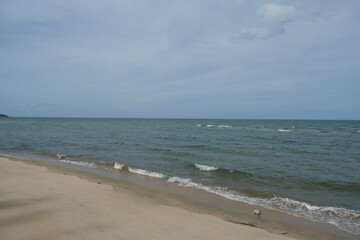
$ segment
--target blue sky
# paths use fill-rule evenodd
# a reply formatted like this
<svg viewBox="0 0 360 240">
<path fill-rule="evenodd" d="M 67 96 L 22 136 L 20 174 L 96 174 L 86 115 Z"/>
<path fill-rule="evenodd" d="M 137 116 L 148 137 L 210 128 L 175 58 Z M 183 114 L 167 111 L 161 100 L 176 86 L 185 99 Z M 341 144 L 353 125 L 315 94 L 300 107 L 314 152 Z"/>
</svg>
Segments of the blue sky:
<svg viewBox="0 0 360 240">
<path fill-rule="evenodd" d="M 316 119 L 360 119 L 360 0 L 298 0 L 286 1 L 238 0 L 230 1 L 207 0 L 189 1 L 141 0 L 103 0 L 0 0 L 0 112 L 13 116 L 58 117 L 134 117 L 209 118 Z"/>
</svg>

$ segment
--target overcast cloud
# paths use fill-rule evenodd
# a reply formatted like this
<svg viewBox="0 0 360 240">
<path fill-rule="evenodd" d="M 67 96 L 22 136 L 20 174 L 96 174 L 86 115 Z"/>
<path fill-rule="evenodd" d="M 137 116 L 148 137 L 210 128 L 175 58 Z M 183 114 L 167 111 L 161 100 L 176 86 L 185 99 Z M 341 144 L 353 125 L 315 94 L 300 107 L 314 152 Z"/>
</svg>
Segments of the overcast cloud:
<svg viewBox="0 0 360 240">
<path fill-rule="evenodd" d="M 212 0 L 186 1 L 142 0 L 107 0 L 103 1 L 81 0 L 0 0 L 0 113 L 16 116 L 114 117 L 226 118 L 354 119 L 360 118 L 360 0 L 321 0 L 265 1 L 261 0 L 223 1 Z"/>
</svg>

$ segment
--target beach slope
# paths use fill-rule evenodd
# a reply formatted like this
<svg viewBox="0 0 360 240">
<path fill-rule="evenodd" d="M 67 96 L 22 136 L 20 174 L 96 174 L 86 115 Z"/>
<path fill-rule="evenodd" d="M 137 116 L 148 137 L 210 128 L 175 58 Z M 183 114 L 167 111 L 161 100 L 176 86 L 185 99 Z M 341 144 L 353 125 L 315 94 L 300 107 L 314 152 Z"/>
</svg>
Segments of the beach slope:
<svg viewBox="0 0 360 240">
<path fill-rule="evenodd" d="M 115 188 L 105 182 L 91 180 L 70 174 L 53 171 L 41 166 L 33 165 L 0 157 L 0 235 L 2 239 L 23 239 L 27 240 L 34 239 L 40 240 L 45 239 L 177 239 L 249 239 L 285 240 L 293 238 L 284 235 L 271 233 L 262 229 L 228 222 L 218 217 L 187 210 L 183 208 L 169 205 L 157 200 L 156 191 L 148 191 L 134 190 L 132 185 L 124 183 L 121 188 Z"/>
</svg>

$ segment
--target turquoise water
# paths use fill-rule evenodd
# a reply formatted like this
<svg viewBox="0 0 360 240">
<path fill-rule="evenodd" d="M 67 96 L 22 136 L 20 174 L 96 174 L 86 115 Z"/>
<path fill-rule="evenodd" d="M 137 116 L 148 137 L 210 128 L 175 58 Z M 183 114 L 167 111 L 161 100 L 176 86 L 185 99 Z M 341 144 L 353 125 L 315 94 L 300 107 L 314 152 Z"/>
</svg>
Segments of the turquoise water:
<svg viewBox="0 0 360 240">
<path fill-rule="evenodd" d="M 360 121 L 311 121 L 289 120 L 220 120 L 198 119 L 194 120 L 174 119 L 73 119 L 51 118 L 0 118 L 0 153 L 15 156 L 28 154 L 33 156 L 55 158 L 57 153 L 64 154 L 67 158 L 61 161 L 95 167 L 125 168 L 135 174 L 141 174 L 163 179 L 185 187 L 200 188 L 233 200 L 253 203 L 311 219 L 316 221 L 332 223 L 343 229 L 360 235 Z"/>
</svg>

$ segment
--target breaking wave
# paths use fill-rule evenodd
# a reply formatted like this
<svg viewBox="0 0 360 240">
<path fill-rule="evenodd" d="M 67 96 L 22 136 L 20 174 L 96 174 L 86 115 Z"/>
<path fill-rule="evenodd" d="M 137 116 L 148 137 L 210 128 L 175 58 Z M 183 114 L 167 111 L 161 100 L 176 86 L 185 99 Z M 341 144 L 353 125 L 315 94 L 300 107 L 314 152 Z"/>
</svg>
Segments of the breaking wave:
<svg viewBox="0 0 360 240">
<path fill-rule="evenodd" d="M 90 167 L 92 167 L 92 168 L 96 167 L 96 164 L 94 163 L 82 161 L 76 161 L 64 160 L 60 160 L 60 162 L 69 163 L 75 165 Z"/>
<path fill-rule="evenodd" d="M 119 170 L 123 168 L 125 165 L 126 164 L 121 164 L 117 162 L 115 162 L 114 167 L 114 169 L 119 169 Z"/>
<path fill-rule="evenodd" d="M 189 168 L 191 168 L 199 170 L 199 171 L 210 172 L 217 175 L 222 177 L 222 178 L 241 179 L 252 177 L 254 176 L 250 173 L 244 171 L 227 169 L 225 168 L 211 166 L 207 165 L 199 164 L 194 163 L 196 164 L 190 164 L 186 166 Z"/>
<path fill-rule="evenodd" d="M 163 174 L 155 172 L 151 172 L 143 169 L 137 169 L 129 168 L 129 172 L 131 172 L 137 174 L 151 177 L 156 178 L 164 178 L 167 177 Z"/>
<path fill-rule="evenodd" d="M 290 132 L 293 130 L 287 129 L 277 129 L 278 132 Z"/>
<path fill-rule="evenodd" d="M 197 127 L 207 127 L 211 128 L 215 127 L 220 128 L 230 128 L 233 126 L 229 125 L 220 125 L 206 124 L 197 124 Z"/>
<path fill-rule="evenodd" d="M 213 171 L 218 169 L 218 168 L 211 166 L 204 165 L 200 164 L 194 164 L 195 167 L 202 171 Z"/>
<path fill-rule="evenodd" d="M 166 175 L 165 175 L 161 173 L 153 172 L 142 169 L 138 169 L 129 167 L 127 165 L 118 163 L 119 162 L 115 162 L 114 167 L 114 169 L 129 171 L 130 172 L 136 174 L 147 176 L 155 178 L 166 178 Z"/>
</svg>

